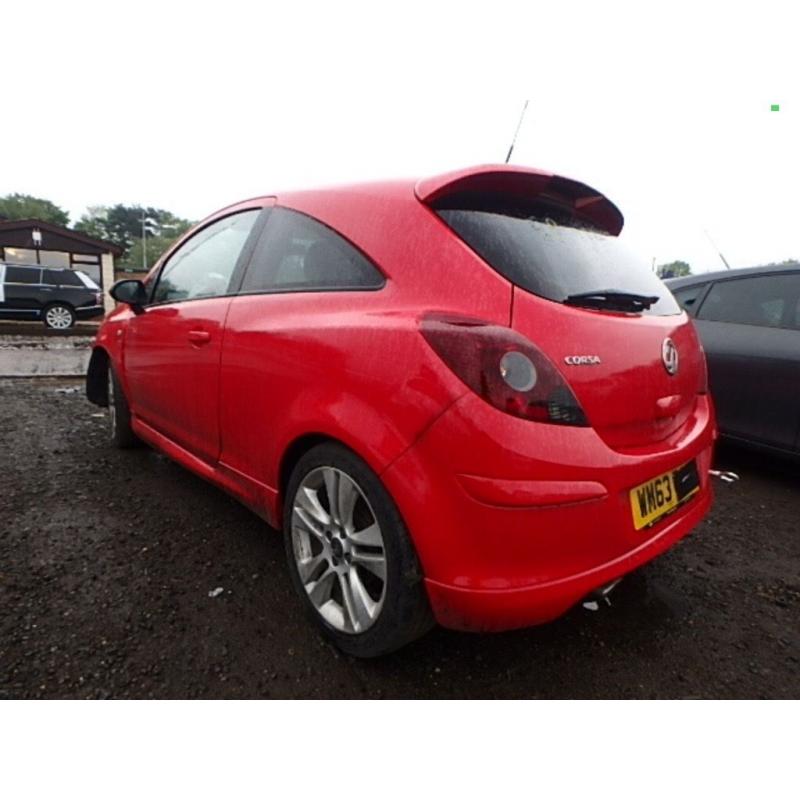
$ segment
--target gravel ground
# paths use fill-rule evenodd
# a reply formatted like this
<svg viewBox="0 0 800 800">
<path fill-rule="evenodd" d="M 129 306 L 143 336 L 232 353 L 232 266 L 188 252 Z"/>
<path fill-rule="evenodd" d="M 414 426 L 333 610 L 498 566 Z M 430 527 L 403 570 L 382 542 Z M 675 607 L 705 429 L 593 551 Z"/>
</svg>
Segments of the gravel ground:
<svg viewBox="0 0 800 800">
<path fill-rule="evenodd" d="M 737 697 L 800 697 L 800 467 L 732 450 L 721 450 L 717 466 L 740 472 L 743 481 L 734 487 L 719 485 L 713 514 L 689 537 L 668 553 L 625 580 L 613 595 L 613 606 L 594 613 L 579 608 L 548 626 L 496 635 L 473 635 L 437 630 L 397 654 L 362 663 L 333 651 L 307 622 L 290 588 L 279 535 L 229 497 L 149 449 L 122 452 L 106 446 L 104 416 L 83 397 L 81 383 L 39 379 L 0 380 L 0 538 L 0 698 L 250 698 L 257 697 L 624 698 Z"/>
</svg>

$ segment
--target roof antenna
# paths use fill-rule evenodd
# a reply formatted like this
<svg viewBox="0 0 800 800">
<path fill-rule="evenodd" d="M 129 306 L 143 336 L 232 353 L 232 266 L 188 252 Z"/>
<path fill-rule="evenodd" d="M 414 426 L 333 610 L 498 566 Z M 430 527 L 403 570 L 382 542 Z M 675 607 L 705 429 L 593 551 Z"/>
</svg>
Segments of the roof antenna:
<svg viewBox="0 0 800 800">
<path fill-rule="evenodd" d="M 518 134 L 522 124 L 528 105 L 528 100 L 526 99 L 521 113 L 517 127 L 515 131 L 513 139 L 504 163 L 508 164 L 514 148 Z"/>
<path fill-rule="evenodd" d="M 708 239 L 712 246 L 717 252 L 720 258 L 724 264 L 726 268 L 730 270 L 731 268 L 729 264 L 722 253 L 717 246 L 706 229 L 704 229 L 704 233 Z"/>
</svg>

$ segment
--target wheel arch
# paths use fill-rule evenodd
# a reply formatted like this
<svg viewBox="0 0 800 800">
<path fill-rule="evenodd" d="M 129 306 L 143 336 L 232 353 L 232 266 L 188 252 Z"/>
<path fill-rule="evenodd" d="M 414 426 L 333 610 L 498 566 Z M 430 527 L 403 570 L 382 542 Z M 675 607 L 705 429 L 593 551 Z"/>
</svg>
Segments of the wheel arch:
<svg viewBox="0 0 800 800">
<path fill-rule="evenodd" d="M 285 447 L 279 463 L 278 474 L 278 492 L 276 501 L 275 518 L 279 527 L 282 519 L 285 496 L 293 470 L 303 456 L 313 448 L 321 444 L 335 444 L 345 448 L 363 461 L 379 476 L 381 471 L 369 453 L 353 445 L 353 443 L 330 433 L 316 432 L 309 432 L 296 437 Z"/>
<path fill-rule="evenodd" d="M 42 305 L 41 310 L 42 317 L 44 316 L 49 308 L 57 306 L 62 306 L 68 309 L 73 315 L 77 319 L 76 307 L 68 301 L 60 300 L 50 300 Z"/>
</svg>

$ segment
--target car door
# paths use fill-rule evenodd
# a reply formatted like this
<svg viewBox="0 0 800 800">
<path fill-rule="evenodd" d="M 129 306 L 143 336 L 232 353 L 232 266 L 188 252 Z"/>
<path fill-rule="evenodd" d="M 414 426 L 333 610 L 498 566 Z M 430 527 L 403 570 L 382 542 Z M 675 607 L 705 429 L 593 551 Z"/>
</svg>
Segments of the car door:
<svg viewBox="0 0 800 800">
<path fill-rule="evenodd" d="M 786 272 L 718 280 L 711 286 L 698 311 L 695 322 L 707 355 L 710 386 L 717 410 L 720 428 L 723 433 L 765 445 L 790 450 L 796 446 L 800 413 L 797 398 L 800 393 L 800 331 L 797 326 L 796 311 L 800 289 L 800 274 Z"/>
<path fill-rule="evenodd" d="M 194 233 L 171 252 L 161 267 L 151 290 L 150 301 L 144 310 L 129 319 L 124 339 L 124 373 L 131 409 L 138 419 L 201 459 L 213 463 L 219 455 L 219 366 L 225 318 L 230 300 L 229 285 L 237 263 L 246 256 L 246 245 L 262 208 L 249 208 L 215 219 Z"/>
</svg>

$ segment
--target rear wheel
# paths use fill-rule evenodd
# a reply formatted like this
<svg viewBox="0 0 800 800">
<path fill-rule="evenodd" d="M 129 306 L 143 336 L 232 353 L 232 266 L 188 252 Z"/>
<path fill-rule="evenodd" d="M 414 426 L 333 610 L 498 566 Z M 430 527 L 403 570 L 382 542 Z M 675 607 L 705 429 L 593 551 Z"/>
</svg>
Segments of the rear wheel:
<svg viewBox="0 0 800 800">
<path fill-rule="evenodd" d="M 342 650 L 355 656 L 372 657 L 390 652 L 424 634 L 433 625 L 417 558 L 404 524 L 394 503 L 377 476 L 364 461 L 341 445 L 331 443 L 316 446 L 302 457 L 292 473 L 286 494 L 284 512 L 284 533 L 287 558 L 294 585 L 309 613 L 330 639 Z"/>
<path fill-rule="evenodd" d="M 58 330 L 65 330 L 74 326 L 76 319 L 75 313 L 72 308 L 65 304 L 55 303 L 46 307 L 43 314 L 43 320 L 46 327 Z"/>
<path fill-rule="evenodd" d="M 125 449 L 137 446 L 140 442 L 132 430 L 131 423 L 130 410 L 122 388 L 110 363 L 107 370 L 107 390 L 110 438 L 113 444 L 118 448 Z"/>
</svg>

